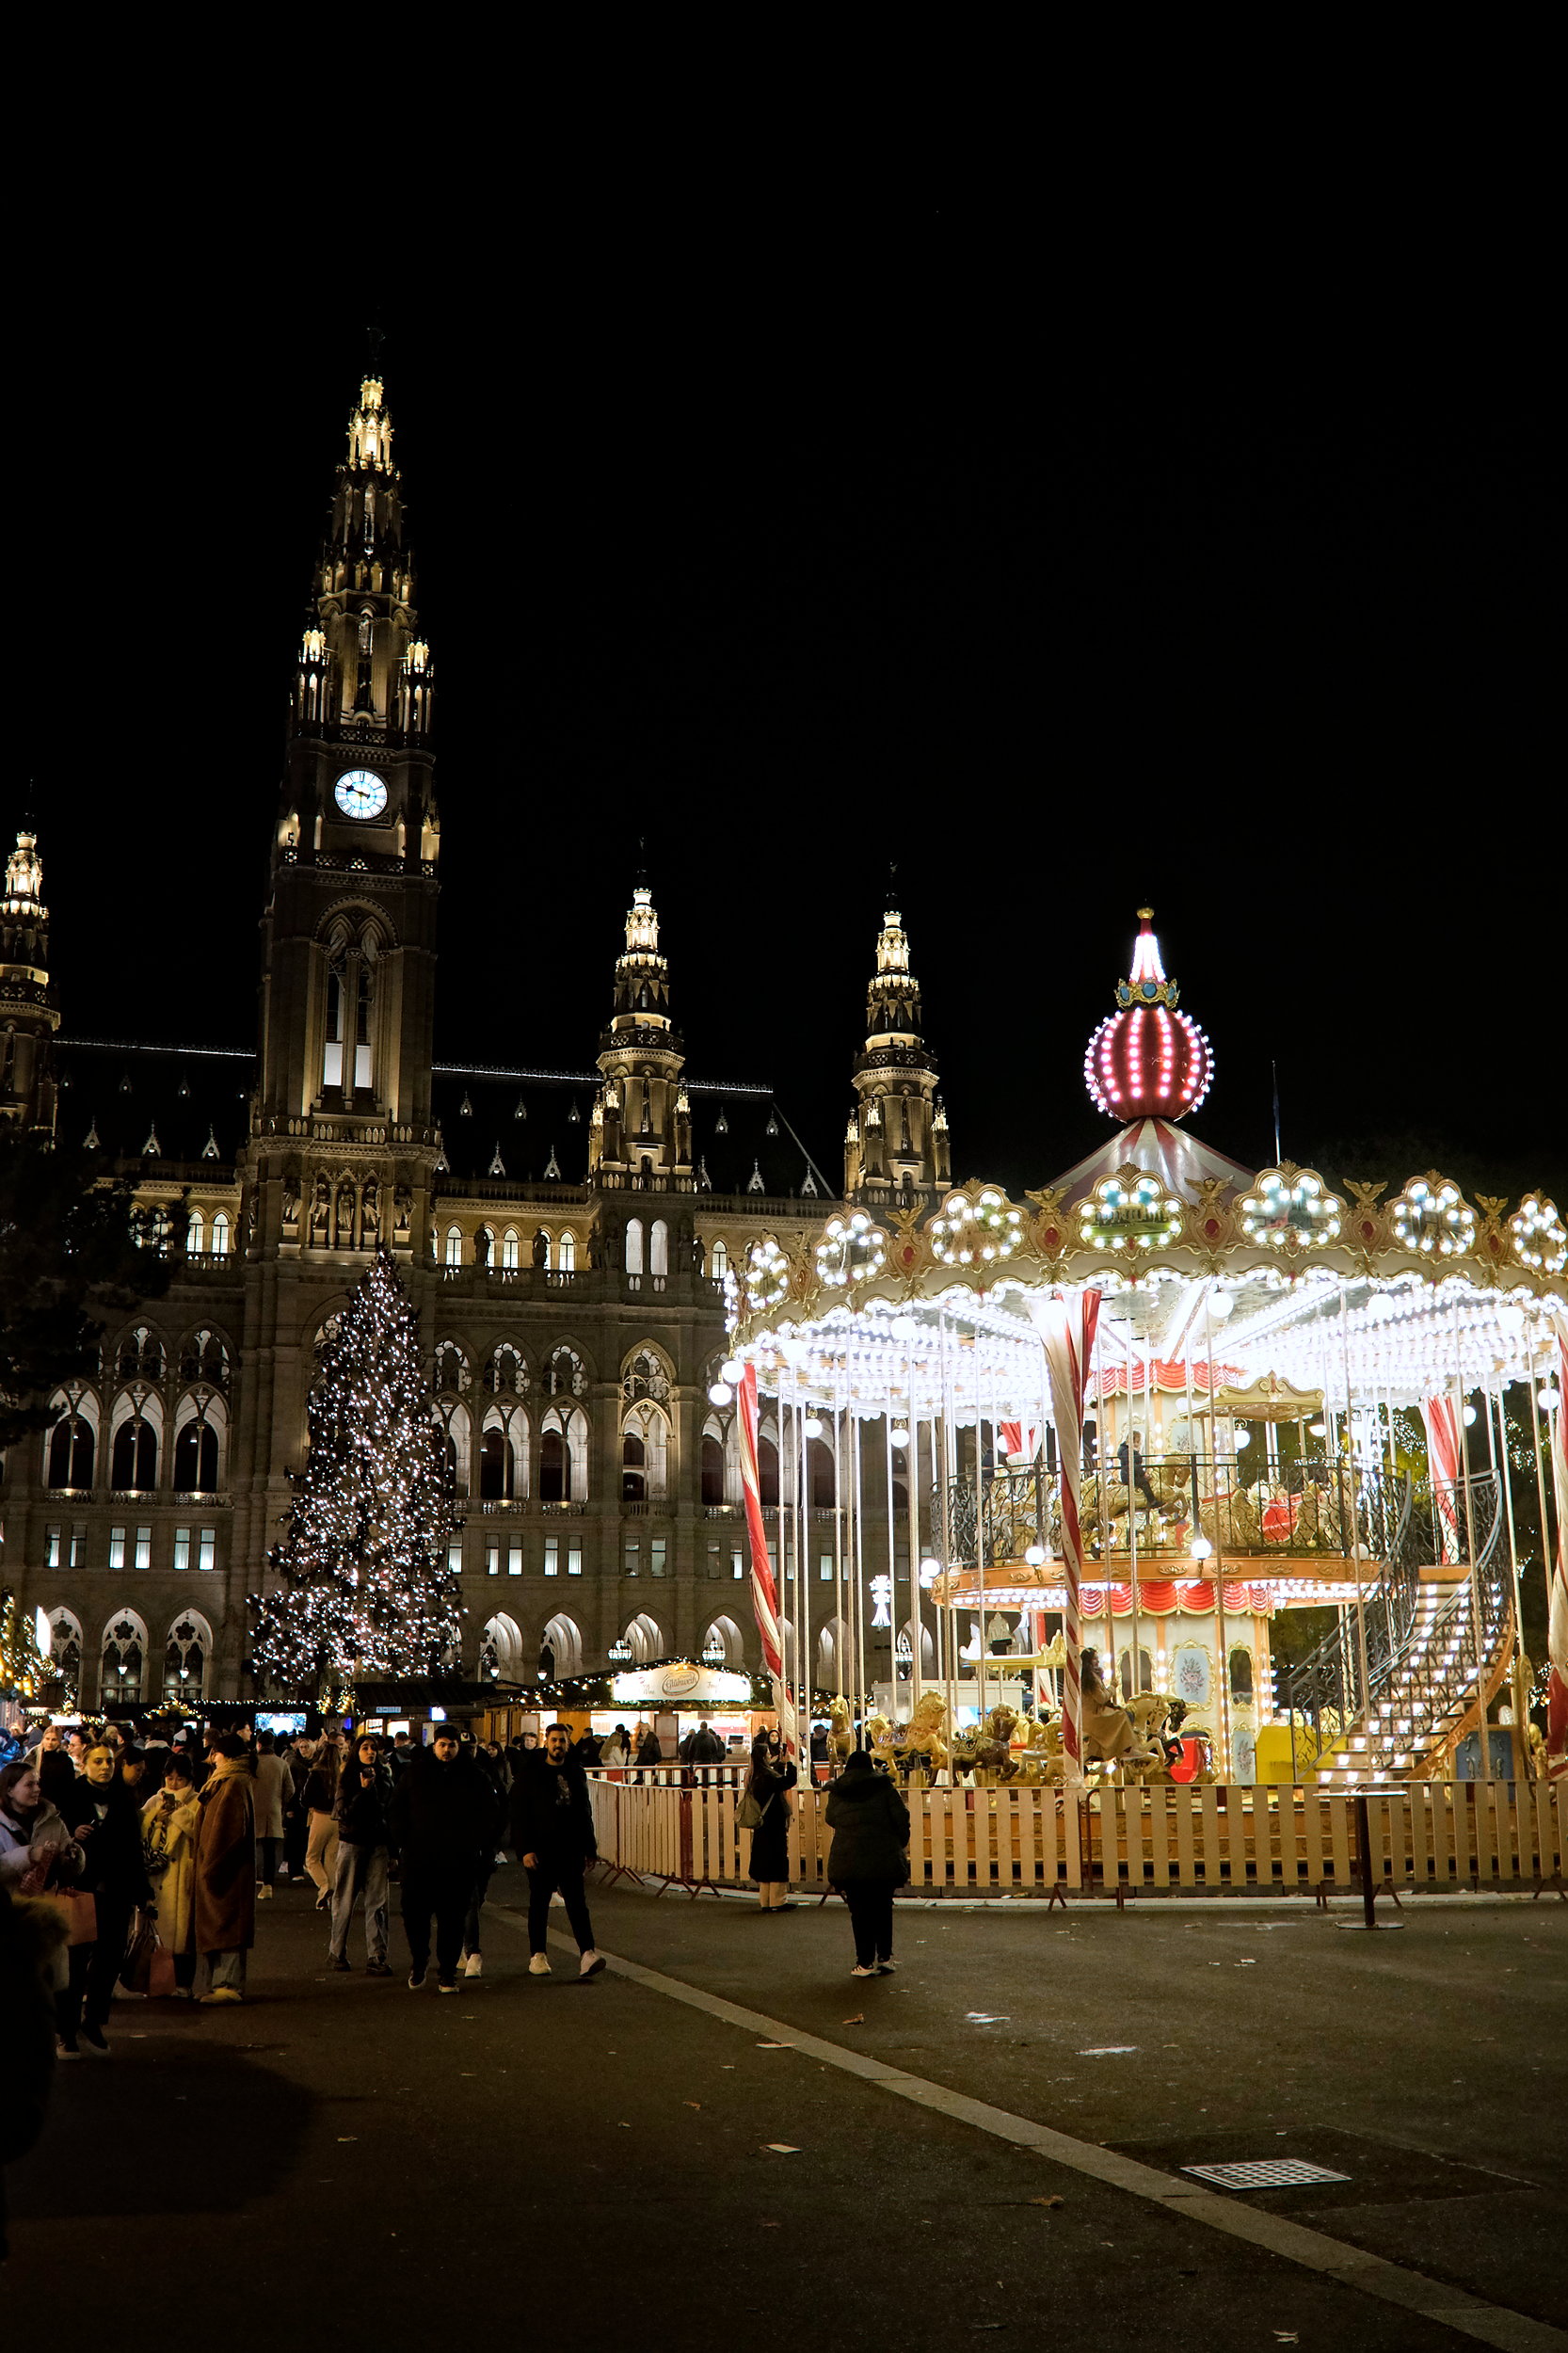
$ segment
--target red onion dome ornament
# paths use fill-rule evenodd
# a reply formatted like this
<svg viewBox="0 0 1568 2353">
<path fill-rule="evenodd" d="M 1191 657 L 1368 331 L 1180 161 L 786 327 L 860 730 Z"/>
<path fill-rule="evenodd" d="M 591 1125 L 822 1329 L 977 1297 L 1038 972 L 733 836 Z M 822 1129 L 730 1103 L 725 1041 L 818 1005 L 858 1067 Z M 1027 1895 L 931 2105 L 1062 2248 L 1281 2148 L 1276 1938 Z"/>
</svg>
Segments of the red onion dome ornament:
<svg viewBox="0 0 1568 2353">
<path fill-rule="evenodd" d="M 1145 1118 L 1178 1119 L 1201 1106 L 1212 1080 L 1213 1052 L 1206 1033 L 1179 1006 L 1178 984 L 1166 977 L 1153 926 L 1153 909 L 1139 909 L 1140 929 L 1128 979 L 1117 984 L 1117 1011 L 1103 1021 L 1090 1041 L 1084 1067 L 1089 1095 L 1099 1111 L 1123 1124 Z"/>
</svg>

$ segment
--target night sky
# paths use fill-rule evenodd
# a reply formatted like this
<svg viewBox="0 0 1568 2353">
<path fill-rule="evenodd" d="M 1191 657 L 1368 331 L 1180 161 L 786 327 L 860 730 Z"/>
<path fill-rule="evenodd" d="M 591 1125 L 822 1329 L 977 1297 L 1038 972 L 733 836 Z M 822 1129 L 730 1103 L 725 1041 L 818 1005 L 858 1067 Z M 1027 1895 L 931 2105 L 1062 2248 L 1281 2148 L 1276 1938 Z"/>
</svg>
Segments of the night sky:
<svg viewBox="0 0 1568 2353">
<path fill-rule="evenodd" d="M 23 296 L 23 419 L 8 534 L 19 630 L 6 824 L 32 805 L 40 829 L 67 1032 L 244 1045 L 254 1037 L 256 937 L 288 686 L 313 553 L 374 316 L 437 675 L 443 888 L 438 1052 L 448 1060 L 585 1066 L 601 1023 L 642 835 L 694 1076 L 764 1080 L 834 1174 L 890 860 L 943 1075 L 958 1175 L 1039 1186 L 1112 1132 L 1086 1101 L 1080 1066 L 1146 902 L 1219 1069 L 1196 1132 L 1251 1165 L 1272 1159 L 1271 1059 L 1277 1061 L 1286 1153 L 1394 1184 L 1435 1158 L 1472 1190 L 1568 1189 L 1557 948 L 1565 870 L 1560 745 L 1546 720 L 1560 603 L 1539 361 L 1514 320 L 1303 285 L 1261 325 L 1250 289 L 1217 271 L 1168 281 L 1157 305 L 1113 276 L 1090 296 L 981 222 L 936 209 L 872 223 L 687 234 L 584 225 L 575 244 L 499 245 L 467 268 L 385 269 L 361 296 L 265 253 L 223 273 L 174 243 L 126 276 Z"/>
</svg>

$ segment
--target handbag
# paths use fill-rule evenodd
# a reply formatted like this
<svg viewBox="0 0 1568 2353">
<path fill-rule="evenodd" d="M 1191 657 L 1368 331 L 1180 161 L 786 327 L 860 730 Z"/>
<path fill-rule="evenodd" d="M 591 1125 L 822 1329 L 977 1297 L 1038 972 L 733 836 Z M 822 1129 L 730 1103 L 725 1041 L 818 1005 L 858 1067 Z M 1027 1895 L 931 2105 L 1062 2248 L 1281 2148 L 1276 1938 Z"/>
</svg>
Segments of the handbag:
<svg viewBox="0 0 1568 2353">
<path fill-rule="evenodd" d="M 146 1995 L 150 1990 L 150 1978 L 153 1956 L 159 1943 L 153 1914 L 144 1907 L 138 1912 L 119 1973 L 119 1982 L 129 1992 Z"/>
<path fill-rule="evenodd" d="M 95 1897 L 91 1892 L 59 1886 L 43 1898 L 56 1907 L 66 1923 L 68 1946 L 72 1948 L 97 1942 L 97 1917 Z"/>
<path fill-rule="evenodd" d="M 147 1993 L 152 1999 L 171 1997 L 177 1990 L 174 1956 L 154 1933 L 153 1945 L 148 1974 Z"/>
<path fill-rule="evenodd" d="M 753 1788 L 748 1788 L 744 1793 L 737 1807 L 735 1822 L 738 1831 L 756 1831 L 761 1827 L 768 1810 L 775 1800 L 771 1795 L 766 1805 L 760 1805 Z"/>
</svg>

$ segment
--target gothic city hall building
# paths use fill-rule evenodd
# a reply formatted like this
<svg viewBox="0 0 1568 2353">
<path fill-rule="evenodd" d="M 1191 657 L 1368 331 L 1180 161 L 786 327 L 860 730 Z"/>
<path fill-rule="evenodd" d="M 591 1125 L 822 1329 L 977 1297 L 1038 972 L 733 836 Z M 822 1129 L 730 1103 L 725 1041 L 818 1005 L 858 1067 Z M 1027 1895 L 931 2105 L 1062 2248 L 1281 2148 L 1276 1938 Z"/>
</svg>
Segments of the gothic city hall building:
<svg viewBox="0 0 1568 2353">
<path fill-rule="evenodd" d="M 416 1305 L 456 1497 L 464 1608 L 463 1679 L 513 1682 L 678 1656 L 757 1664 L 732 1407 L 710 1400 L 726 1352 L 725 1279 L 764 1237 L 792 1248 L 834 1206 L 767 1087 L 690 1078 L 651 889 L 636 879 L 599 1041 L 552 1041 L 565 1067 L 479 1067 L 435 1059 L 440 869 L 435 660 L 418 623 L 392 426 L 379 376 L 367 376 L 353 408 L 292 691 L 262 931 L 259 1036 L 200 1050 L 115 1038 L 108 1010 L 81 1007 L 49 963 L 45 833 L 18 832 L 0 904 L 0 1121 L 102 1153 L 105 1175 L 129 1176 L 172 1268 L 166 1293 L 105 1332 L 96 1370 L 54 1394 L 48 1428 L 9 1449 L 0 1468 L 1 1581 L 48 1619 L 58 1671 L 82 1709 L 255 1698 L 248 1597 L 263 1589 L 307 1445 L 307 1401 L 322 1334 L 384 1244 Z M 914 1210 L 950 1177 L 946 1127 L 900 914 L 888 912 L 876 946 L 845 1151 L 845 1196 L 887 1213 Z M 832 1577 L 832 1465 L 795 1465 L 820 1541 L 799 1574 Z M 836 1682 L 836 1623 L 813 1607 L 813 1681 Z M 760 1450 L 764 1507 L 776 1506 L 779 1456 L 765 1417 Z"/>
</svg>

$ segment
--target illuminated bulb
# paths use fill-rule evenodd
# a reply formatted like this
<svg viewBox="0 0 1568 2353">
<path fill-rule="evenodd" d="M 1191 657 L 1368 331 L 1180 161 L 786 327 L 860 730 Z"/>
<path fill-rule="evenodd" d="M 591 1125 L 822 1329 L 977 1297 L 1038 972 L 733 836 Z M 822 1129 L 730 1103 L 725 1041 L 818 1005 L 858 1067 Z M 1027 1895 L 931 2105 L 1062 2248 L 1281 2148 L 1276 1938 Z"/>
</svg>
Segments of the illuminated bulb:
<svg viewBox="0 0 1568 2353">
<path fill-rule="evenodd" d="M 731 1385 L 739 1383 L 743 1375 L 744 1366 L 738 1360 L 732 1358 L 724 1361 L 720 1369 L 721 1380 Z"/>
<path fill-rule="evenodd" d="M 941 1574 L 941 1564 L 934 1558 L 928 1557 L 920 1562 L 919 1572 L 920 1583 L 928 1590 Z"/>
<path fill-rule="evenodd" d="M 890 1435 L 890 1443 L 895 1449 L 902 1449 L 907 1447 L 909 1440 L 909 1433 L 906 1428 L 899 1426 L 892 1429 Z"/>
<path fill-rule="evenodd" d="M 719 1407 L 727 1406 L 732 1401 L 733 1394 L 732 1388 L 723 1380 L 712 1385 L 708 1393 L 711 1402 Z"/>
<path fill-rule="evenodd" d="M 1477 1413 L 1473 1405 L 1466 1404 L 1464 1409 L 1464 1420 L 1466 1425 L 1474 1425 L 1477 1418 Z"/>
<path fill-rule="evenodd" d="M 818 1439 L 823 1436 L 824 1426 L 819 1417 L 813 1414 L 806 1418 L 803 1425 L 804 1433 L 808 1440 Z"/>
<path fill-rule="evenodd" d="M 1026 1562 L 1032 1566 L 1040 1566 L 1046 1558 L 1045 1548 L 1036 1543 L 1026 1547 L 1025 1556 Z"/>
</svg>

